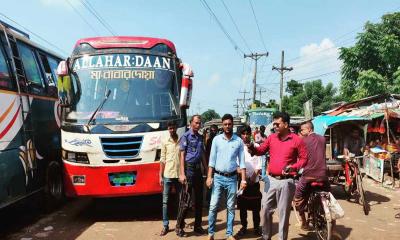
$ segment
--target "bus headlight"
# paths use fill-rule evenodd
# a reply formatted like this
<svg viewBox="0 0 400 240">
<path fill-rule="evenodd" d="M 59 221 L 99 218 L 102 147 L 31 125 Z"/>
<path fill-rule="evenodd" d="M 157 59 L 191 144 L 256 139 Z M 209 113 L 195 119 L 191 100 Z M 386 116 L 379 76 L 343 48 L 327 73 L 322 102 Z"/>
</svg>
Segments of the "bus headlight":
<svg viewBox="0 0 400 240">
<path fill-rule="evenodd" d="M 72 162 L 85 164 L 89 164 L 90 163 L 88 158 L 87 153 L 77 152 L 73 152 L 65 150 L 62 150 L 62 158 L 67 161 Z"/>
</svg>

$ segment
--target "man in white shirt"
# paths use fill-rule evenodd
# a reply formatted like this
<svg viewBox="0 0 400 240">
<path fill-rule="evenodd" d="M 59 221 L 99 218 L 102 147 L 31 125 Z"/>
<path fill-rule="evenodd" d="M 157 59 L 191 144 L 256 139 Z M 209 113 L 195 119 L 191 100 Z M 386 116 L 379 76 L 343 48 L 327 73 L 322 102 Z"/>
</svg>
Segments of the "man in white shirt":
<svg viewBox="0 0 400 240">
<path fill-rule="evenodd" d="M 240 217 L 242 228 L 239 230 L 238 235 L 241 236 L 245 235 L 247 231 L 247 210 L 251 210 L 253 214 L 254 233 L 260 237 L 262 233 L 260 227 L 260 217 L 261 201 L 262 195 L 260 191 L 259 176 L 262 166 L 262 156 L 251 156 L 247 149 L 246 145 L 245 146 L 245 159 L 247 188 L 243 192 L 243 194 L 238 197 L 237 203 L 240 210 Z M 241 129 L 240 136 L 245 144 L 246 144 L 250 144 L 251 140 L 251 130 L 250 126 L 246 125 Z"/>
</svg>

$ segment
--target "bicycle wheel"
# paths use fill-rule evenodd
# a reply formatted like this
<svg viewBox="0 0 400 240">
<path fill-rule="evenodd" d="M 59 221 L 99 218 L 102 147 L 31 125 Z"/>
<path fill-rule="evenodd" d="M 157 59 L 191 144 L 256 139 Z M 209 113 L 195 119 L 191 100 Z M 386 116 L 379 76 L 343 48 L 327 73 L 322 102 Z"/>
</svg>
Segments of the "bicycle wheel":
<svg viewBox="0 0 400 240">
<path fill-rule="evenodd" d="M 319 196 L 315 198 L 315 201 L 313 205 L 313 214 L 312 212 L 313 218 L 313 223 L 314 229 L 319 240 L 331 240 L 332 238 L 332 234 L 333 222 L 331 221 L 327 221 L 322 201 L 326 201 Z"/>
<path fill-rule="evenodd" d="M 356 180 L 358 192 L 360 197 L 359 200 L 359 202 L 362 206 L 363 204 L 363 210 L 365 215 L 368 215 L 370 210 L 368 202 L 366 201 L 364 189 L 363 188 L 361 175 L 358 172 Z"/>
</svg>

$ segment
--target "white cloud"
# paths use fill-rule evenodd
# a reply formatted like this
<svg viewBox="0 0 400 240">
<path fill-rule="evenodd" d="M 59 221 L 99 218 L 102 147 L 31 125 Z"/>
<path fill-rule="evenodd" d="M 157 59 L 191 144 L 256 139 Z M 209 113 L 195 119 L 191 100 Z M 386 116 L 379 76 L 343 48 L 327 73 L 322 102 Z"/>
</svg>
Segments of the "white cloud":
<svg viewBox="0 0 400 240">
<path fill-rule="evenodd" d="M 207 82 L 207 85 L 210 87 L 214 86 L 219 83 L 221 79 L 220 74 L 216 73 L 214 73 L 214 75 L 213 73 Z"/>
<path fill-rule="evenodd" d="M 339 56 L 339 50 L 337 46 L 328 38 L 324 38 L 320 43 L 312 43 L 308 45 L 301 47 L 300 52 L 300 58 L 294 62 L 288 62 L 286 65 L 293 67 L 293 71 L 287 74 L 288 79 L 293 79 L 298 80 L 319 75 L 326 73 L 335 71 L 339 70 L 342 63 L 338 58 Z M 336 77 L 331 75 L 327 76 L 316 77 L 317 80 L 319 78 L 324 79 L 332 79 L 337 80 L 337 73 Z"/>
</svg>

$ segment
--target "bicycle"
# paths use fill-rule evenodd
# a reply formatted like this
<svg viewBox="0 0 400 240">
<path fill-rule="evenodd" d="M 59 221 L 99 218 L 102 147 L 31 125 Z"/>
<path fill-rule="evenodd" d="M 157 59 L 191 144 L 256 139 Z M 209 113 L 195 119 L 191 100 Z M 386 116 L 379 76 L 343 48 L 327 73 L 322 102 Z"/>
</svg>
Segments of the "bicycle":
<svg viewBox="0 0 400 240">
<path fill-rule="evenodd" d="M 310 182 L 311 190 L 310 196 L 309 196 L 305 211 L 307 224 L 312 226 L 319 240 L 332 240 L 333 228 L 336 222 L 332 217 L 329 207 L 330 193 L 326 191 L 323 191 L 324 182 L 319 181 L 315 180 L 317 181 Z M 285 171 L 287 175 L 291 175 L 295 179 L 299 179 L 301 173 L 291 171 L 286 168 Z"/>
<path fill-rule="evenodd" d="M 365 215 L 369 215 L 370 208 L 366 199 L 364 190 L 362 182 L 362 178 L 356 159 L 361 159 L 364 157 L 362 156 L 356 156 L 358 157 L 354 157 L 346 158 L 344 164 L 345 186 L 345 191 L 347 194 L 349 200 L 352 196 L 353 197 L 355 198 L 356 202 L 363 206 L 363 210 Z"/>
<path fill-rule="evenodd" d="M 318 240 L 331 240 L 333 232 L 333 226 L 335 225 L 336 221 L 332 219 L 332 217 L 329 209 L 330 193 L 322 190 L 321 189 L 325 183 L 319 182 L 310 182 L 312 189 L 309 199 L 308 199 L 306 212 L 307 216 L 307 223 L 312 225 L 317 236 Z"/>
</svg>

